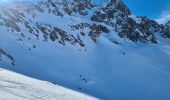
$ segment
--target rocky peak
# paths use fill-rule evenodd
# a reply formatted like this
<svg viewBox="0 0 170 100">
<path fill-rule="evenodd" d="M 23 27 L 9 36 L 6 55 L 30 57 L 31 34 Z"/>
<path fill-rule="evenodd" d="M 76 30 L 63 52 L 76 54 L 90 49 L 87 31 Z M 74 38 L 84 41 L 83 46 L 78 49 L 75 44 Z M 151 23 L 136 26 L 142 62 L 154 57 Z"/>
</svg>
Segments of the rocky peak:
<svg viewBox="0 0 170 100">
<path fill-rule="evenodd" d="M 168 22 L 164 24 L 168 27 L 170 27 L 170 21 L 169 20 Z"/>
<path fill-rule="evenodd" d="M 144 24 L 143 22 L 146 22 L 145 24 L 148 23 L 152 22 L 156 24 L 158 23 L 155 23 L 157 22 L 146 20 L 150 22 L 143 21 L 144 19 L 143 17 L 139 18 L 138 18 L 131 14 L 131 12 L 125 4 L 120 0 L 110 0 L 107 5 L 102 7 L 97 10 L 91 18 L 91 20 L 97 22 L 101 22 L 108 26 L 109 26 L 113 27 L 110 29 L 113 30 L 118 33 L 119 37 L 123 38 L 128 39 L 134 42 L 148 42 L 157 43 L 156 37 L 155 36 L 153 32 L 150 32 L 150 26 L 146 27 L 142 24 Z M 137 20 L 141 20 L 142 21 L 141 23 L 138 23 Z"/>
<path fill-rule="evenodd" d="M 95 11 L 94 15 L 91 17 L 92 21 L 100 22 L 107 21 L 105 20 L 111 21 L 108 19 L 114 19 L 116 17 L 124 17 L 130 15 L 131 13 L 127 6 L 121 1 L 119 0 L 112 0 L 106 4 L 102 4 L 102 3 L 100 4 L 97 11 Z"/>
</svg>

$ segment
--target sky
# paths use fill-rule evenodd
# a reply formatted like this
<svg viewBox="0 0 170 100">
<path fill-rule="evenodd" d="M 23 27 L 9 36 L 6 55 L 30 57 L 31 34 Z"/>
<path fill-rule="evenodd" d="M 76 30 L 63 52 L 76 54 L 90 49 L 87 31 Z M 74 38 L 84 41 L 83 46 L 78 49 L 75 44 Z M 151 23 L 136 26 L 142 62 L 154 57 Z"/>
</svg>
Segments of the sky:
<svg viewBox="0 0 170 100">
<path fill-rule="evenodd" d="M 153 19 L 156 19 L 162 16 L 163 14 L 168 13 L 170 12 L 170 0 L 123 0 L 134 14 L 140 16 L 146 16 Z"/>
</svg>

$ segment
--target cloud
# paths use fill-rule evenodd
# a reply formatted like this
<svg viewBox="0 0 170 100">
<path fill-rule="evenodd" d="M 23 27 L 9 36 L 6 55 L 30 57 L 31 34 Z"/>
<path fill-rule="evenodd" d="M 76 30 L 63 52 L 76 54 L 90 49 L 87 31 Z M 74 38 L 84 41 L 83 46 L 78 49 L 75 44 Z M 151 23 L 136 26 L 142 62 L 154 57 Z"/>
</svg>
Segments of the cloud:
<svg viewBox="0 0 170 100">
<path fill-rule="evenodd" d="M 169 20 L 170 22 L 170 11 L 165 11 L 167 12 L 163 12 L 158 19 L 156 19 L 157 22 L 161 24 L 164 24 L 168 22 Z"/>
<path fill-rule="evenodd" d="M 170 22 L 170 4 L 168 4 L 166 8 L 166 9 L 163 10 L 159 17 L 159 18 L 156 19 L 157 22 L 161 24 L 164 24 L 168 22 L 169 20 Z"/>
</svg>

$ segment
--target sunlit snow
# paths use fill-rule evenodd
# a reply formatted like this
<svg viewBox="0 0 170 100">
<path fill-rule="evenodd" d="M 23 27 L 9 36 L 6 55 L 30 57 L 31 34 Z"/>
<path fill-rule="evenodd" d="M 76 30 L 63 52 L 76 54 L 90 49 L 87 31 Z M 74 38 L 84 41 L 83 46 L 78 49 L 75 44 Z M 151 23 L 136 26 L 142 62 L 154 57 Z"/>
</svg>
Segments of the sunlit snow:
<svg viewBox="0 0 170 100">
<path fill-rule="evenodd" d="M 0 100 L 97 100 L 96 98 L 80 93 L 68 89 L 57 85 L 52 84 L 48 82 L 38 80 L 34 79 L 21 75 L 15 73 L 10 71 L 5 70 L 0 68 Z"/>
</svg>

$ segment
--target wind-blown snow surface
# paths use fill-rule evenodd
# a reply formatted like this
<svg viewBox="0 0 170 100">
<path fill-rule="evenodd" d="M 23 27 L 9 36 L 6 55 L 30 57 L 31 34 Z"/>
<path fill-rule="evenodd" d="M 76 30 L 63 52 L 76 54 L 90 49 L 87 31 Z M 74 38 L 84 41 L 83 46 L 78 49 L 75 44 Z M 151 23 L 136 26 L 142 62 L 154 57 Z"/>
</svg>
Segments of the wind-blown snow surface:
<svg viewBox="0 0 170 100">
<path fill-rule="evenodd" d="M 8 31 L 3 27 L 0 28 L 0 47 L 6 51 L 14 57 L 16 66 L 11 66 L 4 58 L 0 63 L 3 68 L 7 69 L 33 77 L 39 79 L 48 81 L 80 92 L 88 94 L 101 99 L 108 100 L 170 100 L 170 57 L 170 43 L 168 39 L 164 39 L 160 38 L 159 44 L 149 44 L 131 43 L 128 41 L 124 41 L 124 39 L 120 39 L 117 35 L 113 33 L 111 37 L 109 34 L 103 34 L 98 38 L 97 43 L 93 42 L 87 35 L 82 38 L 85 45 L 86 43 L 85 51 L 81 48 L 66 42 L 65 47 L 58 43 L 50 41 L 46 41 L 37 40 L 35 36 L 29 33 L 21 23 L 18 23 L 18 26 L 22 27 L 21 32 L 25 33 L 25 37 L 29 37 L 32 39 L 23 38 L 16 32 L 12 32 Z M 27 19 L 31 20 L 31 25 L 33 25 L 37 22 L 44 24 L 49 24 L 64 29 L 69 33 L 71 32 L 76 34 L 76 30 L 74 33 L 67 24 L 75 24 L 78 22 L 86 22 L 91 20 L 85 17 L 64 15 L 62 18 L 57 16 L 51 15 L 47 13 L 42 13 L 34 10 L 35 18 L 32 18 L 31 15 L 26 15 Z M 112 38 L 116 39 L 120 44 L 115 44 L 108 39 Z M 22 38 L 23 41 L 17 41 L 18 38 Z M 36 49 L 31 47 L 36 44 Z M 52 20 L 46 20 L 43 18 L 49 18 Z M 31 48 L 31 50 L 27 49 Z"/>
<path fill-rule="evenodd" d="M 15 73 L 10 71 L 8 71 L 4 69 L 0 69 L 0 100 L 98 100 L 95 98 L 91 97 L 84 94 L 79 93 L 65 88 L 60 86 L 55 85 L 48 82 L 38 80 L 34 79 L 21 75 Z"/>
</svg>

